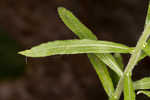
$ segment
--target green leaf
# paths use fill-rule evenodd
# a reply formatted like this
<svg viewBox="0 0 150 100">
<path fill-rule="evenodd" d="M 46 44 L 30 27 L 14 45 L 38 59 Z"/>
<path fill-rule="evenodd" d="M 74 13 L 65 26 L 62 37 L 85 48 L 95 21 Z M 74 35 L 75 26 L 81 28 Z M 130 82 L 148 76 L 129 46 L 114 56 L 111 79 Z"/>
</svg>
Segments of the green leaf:
<svg viewBox="0 0 150 100">
<path fill-rule="evenodd" d="M 146 46 L 147 47 L 143 47 L 145 48 L 143 49 L 146 54 L 142 54 L 143 58 L 142 59 L 146 57 L 147 55 L 150 56 L 150 40 L 149 38 Z M 150 1 L 149 3 L 147 13 L 145 24 L 145 26 L 149 24 L 147 23 L 150 23 Z"/>
<path fill-rule="evenodd" d="M 117 72 L 119 72 L 120 70 L 121 69 L 122 72 L 120 72 L 120 74 L 118 73 L 118 75 L 113 71 L 110 70 L 110 75 L 112 79 L 115 87 L 118 84 L 118 81 L 119 81 L 120 77 L 118 77 L 123 75 L 123 68 L 124 68 L 123 59 L 122 56 L 119 53 L 115 53 L 113 58 L 115 61 L 114 62 L 116 62 L 116 64 L 115 65 L 118 65 L 116 67 L 118 67 L 118 68 L 114 69 L 114 70 L 119 69 Z M 118 76 L 118 75 L 120 75 Z M 111 58 L 111 57 L 110 58 Z M 115 59 L 114 58 L 115 58 Z M 113 60 L 112 61 L 113 61 Z M 118 67 L 119 66 L 119 67 Z"/>
<path fill-rule="evenodd" d="M 123 74 L 123 73 L 118 64 L 112 55 L 108 54 L 104 53 L 106 54 L 98 54 L 97 57 L 99 58 L 106 64 L 114 71 L 120 76 L 124 75 Z"/>
<path fill-rule="evenodd" d="M 56 41 L 45 43 L 42 44 L 34 47 L 29 50 L 27 50 L 20 52 L 19 53 L 26 56 L 31 57 L 42 57 L 54 55 L 63 54 L 73 54 L 90 53 L 111 53 L 115 52 L 122 53 L 126 53 L 130 52 L 130 48 L 124 45 L 116 43 L 106 41 L 102 41 L 92 40 L 85 39 L 81 40 L 62 40 L 58 41 L 58 40 Z"/>
<path fill-rule="evenodd" d="M 97 40 L 96 36 L 93 34 L 91 30 L 90 30 L 77 19 L 70 11 L 62 7 L 59 7 L 58 10 L 59 15 L 61 19 L 70 30 L 72 30 L 72 32 L 73 32 L 81 39 L 86 39 Z M 104 55 L 102 54 L 91 54 L 93 55 L 88 54 L 88 56 L 92 56 L 93 57 L 89 57 L 90 61 L 94 61 L 93 60 L 98 62 L 98 63 L 94 63 L 97 65 L 102 68 L 101 69 L 101 70 L 105 70 L 105 71 L 106 72 L 101 74 L 104 77 L 108 77 L 108 81 L 107 79 L 106 82 L 109 82 L 107 83 L 112 84 L 112 81 L 110 81 L 111 77 L 106 74 L 105 73 L 108 73 L 108 70 L 106 70 L 105 65 L 105 64 L 102 65 L 101 63 L 99 66 L 99 62 L 101 62 L 102 59 L 97 57 L 97 55 Z M 104 86 L 104 88 L 106 92 L 108 95 L 109 96 L 113 93 L 113 89 L 114 90 L 112 86 L 111 85 L 109 86 Z M 104 83 L 105 85 L 105 80 L 104 82 L 102 79 L 100 79 L 103 85 Z M 99 74 L 102 72 L 97 73 Z M 112 91 L 109 92 L 109 90 L 110 90 Z M 113 63 L 112 67 L 114 65 Z M 94 65 L 92 66 L 96 67 Z M 107 55 L 109 55 L 108 53 Z M 108 93 L 107 91 L 108 90 Z"/>
<path fill-rule="evenodd" d="M 119 75 L 111 69 L 109 70 L 110 76 L 114 85 L 114 87 L 115 89 L 117 85 L 120 78 L 120 77 L 123 73 L 122 71 L 122 74 L 119 74 Z"/>
<path fill-rule="evenodd" d="M 59 15 L 61 19 L 70 30 L 72 30 L 72 32 L 73 32 L 81 39 L 88 39 L 97 40 L 96 36 L 93 34 L 91 30 L 90 30 L 77 19 L 70 11 L 62 7 L 59 7 L 58 10 Z M 102 54 L 95 54 L 101 56 L 107 56 L 104 58 L 107 58 L 107 60 L 102 58 L 99 59 L 101 60 L 107 65 L 111 68 L 113 68 L 113 69 L 116 73 L 116 66 L 118 67 L 117 70 L 119 67 L 119 66 L 116 61 L 111 59 L 112 58 L 106 57 L 110 55 L 111 54 L 104 54 L 106 55 Z M 108 62 L 110 61 L 114 64 L 107 64 L 107 62 Z M 121 73 L 121 68 L 120 71 Z"/>
<path fill-rule="evenodd" d="M 115 52 L 114 56 L 116 60 L 116 61 L 119 65 L 121 70 L 123 71 L 124 68 L 123 59 L 121 55 L 122 54 L 116 53 Z"/>
<path fill-rule="evenodd" d="M 134 82 L 134 87 L 136 90 L 139 89 L 150 89 L 150 77 L 146 77 L 144 78 L 143 78 L 139 80 Z"/>
<path fill-rule="evenodd" d="M 103 86 L 105 90 L 109 97 L 111 96 L 114 91 L 114 89 L 113 84 L 111 79 L 107 68 L 105 64 L 101 61 L 99 59 L 96 55 L 92 54 L 88 54 L 88 56 L 95 70 L 96 71 L 99 78 L 100 79 Z"/>
<path fill-rule="evenodd" d="M 150 4 L 149 2 L 147 13 L 146 20 L 145 24 L 147 25 L 150 21 Z"/>
<path fill-rule="evenodd" d="M 125 75 L 124 78 L 124 100 L 135 100 L 135 93 L 132 82 L 131 77 L 131 75 Z"/>
<path fill-rule="evenodd" d="M 142 51 L 142 52 L 139 58 L 138 57 L 138 62 L 145 58 L 147 55 L 146 53 Z"/>
<path fill-rule="evenodd" d="M 90 30 L 76 18 L 70 11 L 62 7 L 59 7 L 58 10 L 59 15 L 62 20 L 64 23 L 69 29 L 80 37 L 80 39 L 91 39 L 96 40 L 97 39 L 95 35 L 93 34 L 91 30 Z"/>
<path fill-rule="evenodd" d="M 145 45 L 143 49 L 144 52 L 149 56 L 150 56 L 150 38 L 147 42 L 146 44 L 145 42 Z"/>
<path fill-rule="evenodd" d="M 149 98 L 150 96 L 150 91 L 139 91 L 138 90 L 137 95 L 142 93 L 148 96 Z"/>
<path fill-rule="evenodd" d="M 143 59 L 147 56 L 150 56 L 150 38 L 149 40 L 148 38 L 147 43 L 144 44 L 142 54 L 141 52 L 141 56 L 140 56 L 138 61 L 142 60 Z"/>
<path fill-rule="evenodd" d="M 150 55 L 150 51 L 149 53 L 150 49 L 150 38 L 146 44 L 145 42 L 145 46 L 144 44 L 143 49 L 141 54 L 138 60 L 139 61 L 140 61 L 145 58 L 145 57 Z"/>
</svg>

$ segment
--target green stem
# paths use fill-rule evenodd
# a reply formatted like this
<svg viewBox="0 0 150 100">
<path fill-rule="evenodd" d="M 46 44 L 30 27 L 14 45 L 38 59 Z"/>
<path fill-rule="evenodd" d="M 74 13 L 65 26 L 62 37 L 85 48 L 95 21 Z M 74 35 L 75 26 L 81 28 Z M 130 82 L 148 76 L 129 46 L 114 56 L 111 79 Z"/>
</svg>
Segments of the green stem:
<svg viewBox="0 0 150 100">
<path fill-rule="evenodd" d="M 134 52 L 131 56 L 124 72 L 124 74 L 120 79 L 115 92 L 114 94 L 114 98 L 116 98 L 116 100 L 118 100 L 119 99 L 123 89 L 123 84 L 124 76 L 130 73 L 134 68 L 137 62 L 139 57 L 140 57 L 141 51 L 143 47 L 146 42 L 146 41 L 148 38 L 150 34 L 150 22 L 145 28 L 145 29 L 138 42 L 135 48 Z"/>
</svg>

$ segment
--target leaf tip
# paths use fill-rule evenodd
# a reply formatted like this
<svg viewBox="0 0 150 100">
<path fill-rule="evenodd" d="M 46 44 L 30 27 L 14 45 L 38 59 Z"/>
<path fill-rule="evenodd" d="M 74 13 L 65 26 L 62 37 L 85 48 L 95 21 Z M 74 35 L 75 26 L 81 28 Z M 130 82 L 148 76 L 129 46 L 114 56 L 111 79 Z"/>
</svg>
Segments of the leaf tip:
<svg viewBox="0 0 150 100">
<path fill-rule="evenodd" d="M 57 8 L 58 12 L 59 11 L 65 8 L 61 6 L 60 6 L 58 7 Z"/>
<path fill-rule="evenodd" d="M 64 13 L 62 12 L 66 10 L 67 9 L 61 6 L 57 8 L 58 13 L 60 14 Z"/>
<path fill-rule="evenodd" d="M 26 50 L 18 52 L 18 54 L 31 57 L 32 55 L 32 54 L 31 50 Z"/>
</svg>

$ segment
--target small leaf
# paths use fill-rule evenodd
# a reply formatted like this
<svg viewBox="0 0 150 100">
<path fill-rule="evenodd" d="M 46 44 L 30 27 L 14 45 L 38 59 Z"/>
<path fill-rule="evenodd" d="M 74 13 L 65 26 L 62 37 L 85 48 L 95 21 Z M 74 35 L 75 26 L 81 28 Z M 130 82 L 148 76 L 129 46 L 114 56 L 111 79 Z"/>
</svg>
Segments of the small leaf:
<svg viewBox="0 0 150 100">
<path fill-rule="evenodd" d="M 124 78 L 124 100 L 135 100 L 135 93 L 132 82 L 131 77 L 131 75 L 125 75 Z"/>
<path fill-rule="evenodd" d="M 62 20 L 69 29 L 73 32 L 81 38 L 79 39 L 91 39 L 96 40 L 97 39 L 95 35 L 93 34 L 91 30 L 90 30 L 76 18 L 70 11 L 62 7 L 59 7 L 58 10 L 59 15 Z"/>
<path fill-rule="evenodd" d="M 145 26 L 149 24 L 150 22 L 150 1 L 149 3 L 147 13 L 145 24 Z M 150 56 L 150 39 L 149 39 L 145 48 L 143 49 L 145 53 L 149 56 Z"/>
<path fill-rule="evenodd" d="M 150 21 L 150 4 L 149 2 L 147 13 L 146 20 L 145 24 L 147 25 Z"/>
<path fill-rule="evenodd" d="M 138 60 L 138 62 L 145 58 L 147 55 L 146 53 L 142 51 L 142 52 Z"/>
<path fill-rule="evenodd" d="M 150 56 L 150 38 L 146 44 L 145 42 L 145 45 L 143 49 L 144 52 L 149 56 Z"/>
<path fill-rule="evenodd" d="M 72 32 L 73 32 L 81 39 L 86 39 L 97 40 L 96 36 L 94 35 L 90 29 L 89 29 L 78 20 L 70 11 L 64 8 L 60 7 L 59 6 L 58 11 L 59 15 L 61 19 L 70 30 L 72 30 Z M 90 60 L 94 67 L 98 66 L 101 67 L 101 68 L 102 72 L 97 70 L 95 67 L 95 69 L 97 73 L 98 75 L 99 73 L 99 80 L 100 79 L 102 83 L 104 86 L 104 88 L 106 92 L 108 95 L 109 96 L 113 93 L 114 89 L 112 85 L 111 84 L 113 84 L 110 77 L 107 73 L 109 73 L 107 69 L 106 67 L 105 69 L 105 64 L 104 64 L 101 66 L 102 65 L 98 63 L 100 63 L 102 59 L 101 58 L 97 58 L 97 55 L 104 55 L 102 54 L 88 54 Z M 110 84 L 110 85 L 109 86 L 105 86 L 105 82 L 104 80 L 103 82 L 103 78 L 100 78 L 100 77 L 104 76 L 103 77 L 109 78 L 106 81 L 106 82 Z M 103 70 L 105 70 L 104 74 L 103 71 Z M 94 65 L 93 63 L 94 61 Z M 100 75 L 103 75 L 101 76 Z"/>
<path fill-rule="evenodd" d="M 148 39 L 147 43 L 144 44 L 142 53 L 141 54 L 138 61 L 142 60 L 143 59 L 147 56 L 150 56 L 150 39 Z"/>
<path fill-rule="evenodd" d="M 73 54 L 90 53 L 111 53 L 115 52 L 122 53 L 126 53 L 130 52 L 130 48 L 124 45 L 116 43 L 106 41 L 102 41 L 90 40 L 84 39 L 82 40 L 63 40 L 50 42 L 41 44 L 42 45 L 36 46 L 34 47 L 29 50 L 27 50 L 20 52 L 19 53 L 26 56 L 33 57 L 42 57 L 54 55 L 63 54 Z"/>
<path fill-rule="evenodd" d="M 111 94 L 115 91 L 114 90 L 113 84 L 111 79 L 107 68 L 105 64 L 101 61 L 100 60 L 98 57 L 93 54 L 88 54 L 88 56 L 95 70 L 96 71 L 99 78 L 100 79 L 103 86 L 105 90 L 109 97 L 113 95 Z"/>
<path fill-rule="evenodd" d="M 150 96 L 150 91 L 139 91 L 138 90 L 137 95 L 142 93 L 148 96 L 149 98 Z"/>
<path fill-rule="evenodd" d="M 146 77 L 144 78 L 134 82 L 134 87 L 136 90 L 139 89 L 150 89 L 150 77 Z"/>
<path fill-rule="evenodd" d="M 121 70 L 123 71 L 124 68 L 123 59 L 121 55 L 122 54 L 116 53 L 115 52 L 114 56 L 116 60 L 119 65 Z"/>
<path fill-rule="evenodd" d="M 117 72 L 112 70 L 112 68 L 110 71 L 109 69 L 110 76 L 113 82 L 114 86 L 115 89 L 117 85 L 122 74 L 115 73 Z M 122 71 L 121 73 L 123 73 Z"/>
<path fill-rule="evenodd" d="M 123 73 L 118 64 L 112 55 L 108 54 L 98 54 L 97 57 L 98 57 L 107 65 L 120 76 L 124 75 L 123 74 Z"/>
<path fill-rule="evenodd" d="M 73 32 L 81 39 L 88 39 L 97 40 L 96 36 L 94 35 L 90 29 L 89 29 L 78 20 L 70 11 L 62 7 L 59 7 L 58 10 L 59 15 L 61 19 L 70 30 L 72 30 L 72 32 Z M 112 60 L 112 57 L 110 58 L 106 56 L 111 56 L 111 54 L 104 54 L 106 55 L 102 54 L 95 54 L 98 55 L 103 62 L 111 68 L 113 68 L 113 69 L 116 73 L 116 70 L 120 67 L 119 66 L 115 60 L 113 60 L 114 58 Z M 101 55 L 102 57 L 103 55 L 104 59 L 100 57 Z M 110 61 L 111 61 L 111 63 L 107 63 Z M 117 66 L 118 68 L 116 69 L 115 69 Z M 120 73 L 119 76 L 121 75 Z M 104 57 L 105 55 L 106 57 Z M 121 73 L 121 70 L 120 71 Z"/>
</svg>

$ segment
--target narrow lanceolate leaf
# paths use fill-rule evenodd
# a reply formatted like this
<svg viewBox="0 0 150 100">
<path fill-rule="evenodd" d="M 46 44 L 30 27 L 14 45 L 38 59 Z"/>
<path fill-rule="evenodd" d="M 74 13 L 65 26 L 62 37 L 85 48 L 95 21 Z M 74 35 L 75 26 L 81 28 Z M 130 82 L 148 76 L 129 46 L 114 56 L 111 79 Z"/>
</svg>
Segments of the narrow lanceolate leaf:
<svg viewBox="0 0 150 100">
<path fill-rule="evenodd" d="M 147 55 L 143 50 L 142 52 L 139 58 L 138 57 L 138 62 L 145 58 Z"/>
<path fill-rule="evenodd" d="M 72 30 L 72 32 L 73 32 L 81 39 L 86 39 L 97 40 L 96 36 L 93 34 L 91 30 L 90 30 L 77 19 L 70 11 L 64 8 L 60 7 L 59 6 L 58 11 L 59 15 L 61 19 L 70 30 Z M 105 64 L 101 64 L 100 61 L 101 63 L 101 58 L 97 58 L 97 55 L 104 55 L 102 54 L 88 54 L 88 57 L 90 60 L 92 64 L 94 61 L 94 64 L 93 65 L 96 70 L 97 73 L 103 85 L 105 85 L 105 82 L 111 84 L 113 84 L 110 77 L 107 73 L 109 73 L 108 70 L 106 70 L 105 66 L 106 68 Z M 112 85 L 107 85 L 109 86 L 104 86 L 104 88 L 108 96 L 110 96 L 114 91 L 114 89 Z M 97 70 L 95 67 L 101 67 L 101 70 L 105 70 L 105 73 L 102 72 Z M 101 78 L 102 76 L 108 78 L 107 80 L 103 81 L 102 77 L 101 79 L 100 76 L 101 75 L 102 75 Z M 96 61 L 98 62 L 96 64 L 95 60 Z"/>
<path fill-rule="evenodd" d="M 112 81 L 109 74 L 108 70 L 106 66 L 103 62 L 98 59 L 100 58 L 96 58 L 98 57 L 93 54 L 88 54 L 88 58 L 89 57 L 92 64 L 95 70 L 96 71 L 99 78 L 100 79 L 103 86 L 105 90 L 109 97 L 111 96 L 114 91 L 114 89 Z"/>
<path fill-rule="evenodd" d="M 100 54 L 96 56 L 99 58 L 106 64 L 114 71 L 120 76 L 124 75 L 123 74 L 123 73 L 120 67 L 118 67 L 119 65 L 118 64 L 112 55 L 108 54 L 110 55 L 106 54 Z"/>
<path fill-rule="evenodd" d="M 150 56 L 150 39 L 149 39 L 146 46 L 143 50 L 144 50 L 146 54 L 142 54 L 142 55 L 144 59 L 147 55 Z M 145 26 L 149 24 L 147 23 L 150 23 L 150 1 L 149 3 L 147 13 L 145 24 Z"/>
<path fill-rule="evenodd" d="M 137 95 L 142 93 L 143 94 L 148 95 L 146 96 L 150 97 L 150 91 L 139 91 L 138 90 Z"/>
<path fill-rule="evenodd" d="M 146 44 L 145 42 L 145 46 L 144 44 L 142 52 L 138 60 L 139 61 L 143 59 L 147 56 L 150 56 L 150 40 L 149 38 Z"/>
<path fill-rule="evenodd" d="M 143 56 L 143 58 L 146 57 L 147 55 L 150 56 L 150 39 L 148 40 L 146 47 L 143 50 L 145 51 L 146 54 L 142 54 Z M 148 25 L 148 23 L 150 23 L 150 2 L 149 1 L 148 10 L 147 10 L 147 16 L 146 16 L 145 26 Z M 148 54 L 146 55 L 146 54 Z"/>
<path fill-rule="evenodd" d="M 124 45 L 116 43 L 106 41 L 102 41 L 92 40 L 82 39 L 84 40 L 62 40 L 58 41 L 58 40 L 56 41 L 45 43 L 38 46 L 36 46 L 30 49 L 31 50 L 26 50 L 22 52 L 19 53 L 22 54 L 26 56 L 33 57 L 42 57 L 54 55 L 63 54 L 73 54 L 90 53 L 114 53 L 112 52 L 126 53 L 130 52 L 130 48 Z"/>
<path fill-rule="evenodd" d="M 135 100 L 135 93 L 132 82 L 131 77 L 130 75 L 125 75 L 124 80 L 124 100 Z"/>
<path fill-rule="evenodd" d="M 144 46 L 143 50 L 148 56 L 150 56 L 150 38 L 145 45 L 145 48 Z"/>
<path fill-rule="evenodd" d="M 123 59 L 121 55 L 122 54 L 116 53 L 115 52 L 114 56 L 116 60 L 117 64 L 118 63 L 120 67 L 120 70 L 121 68 L 123 72 L 124 66 Z"/>
<path fill-rule="evenodd" d="M 146 77 L 144 78 L 134 82 L 134 87 L 136 90 L 139 89 L 150 89 L 150 77 Z"/>
<path fill-rule="evenodd" d="M 90 30 L 76 18 L 70 11 L 62 7 L 59 7 L 58 10 L 59 15 L 62 20 L 64 23 L 69 29 L 80 37 L 80 39 L 86 39 L 84 38 L 88 39 L 91 39 L 96 40 L 97 39 L 95 35 L 93 34 L 91 30 Z"/>
<path fill-rule="evenodd" d="M 145 24 L 147 25 L 150 21 L 150 1 L 149 3 L 147 13 L 146 20 Z"/>
<path fill-rule="evenodd" d="M 61 19 L 70 30 L 72 30 L 72 32 L 73 32 L 81 39 L 88 39 L 97 40 L 96 36 L 94 35 L 90 29 L 89 29 L 78 20 L 73 14 L 74 13 L 72 13 L 68 10 L 62 7 L 59 7 L 58 10 L 59 15 Z M 111 68 L 113 68 L 113 72 L 114 70 L 116 73 L 116 69 L 114 68 L 118 67 L 117 70 L 119 67 L 119 66 L 116 61 L 115 61 L 108 57 L 106 57 L 110 55 L 111 54 L 104 54 L 106 55 L 102 54 L 96 54 L 97 57 L 97 55 L 102 56 L 106 56 L 105 58 L 108 58 L 106 59 L 100 58 L 100 60 L 101 60 L 107 65 Z M 107 64 L 107 62 L 108 62 L 110 61 L 114 64 Z M 119 76 L 121 75 L 120 73 Z M 120 70 L 121 72 L 121 69 Z"/>
</svg>

